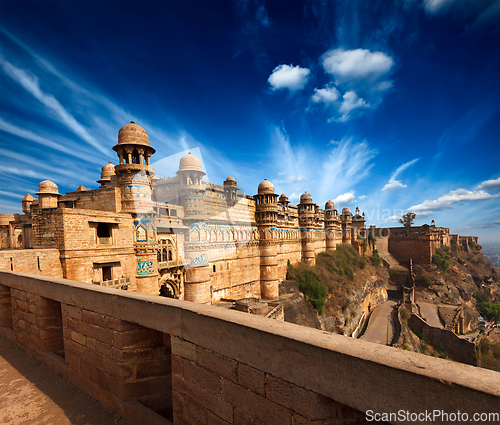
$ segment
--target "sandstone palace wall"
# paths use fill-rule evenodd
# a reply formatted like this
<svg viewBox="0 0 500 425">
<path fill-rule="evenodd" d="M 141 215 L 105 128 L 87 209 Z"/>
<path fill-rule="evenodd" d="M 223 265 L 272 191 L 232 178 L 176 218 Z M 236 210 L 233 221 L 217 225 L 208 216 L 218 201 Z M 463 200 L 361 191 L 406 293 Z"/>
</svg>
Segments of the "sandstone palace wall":
<svg viewBox="0 0 500 425">
<path fill-rule="evenodd" d="M 98 188 L 91 191 L 80 185 L 74 192 L 59 194 L 57 185 L 47 180 L 40 183 L 35 197 L 28 193 L 22 200 L 23 214 L 0 215 L 0 237 L 2 249 L 26 250 L 12 257 L 20 264 L 29 263 L 28 270 L 45 273 L 83 282 L 210 304 L 220 300 L 259 297 L 270 300 L 279 298 L 279 282 L 285 278 L 288 264 L 301 261 L 314 266 L 316 256 L 323 251 L 336 249 L 338 243 L 350 244 L 361 253 L 363 244 L 360 238 L 367 238 L 364 213 L 343 208 L 340 214 L 331 200 L 322 209 L 306 191 L 297 206 L 291 205 L 286 194 L 276 195 L 272 182 L 265 180 L 260 183 L 254 196 L 245 195 L 231 175 L 220 185 L 207 182 L 200 159 L 189 153 L 181 158 L 176 176 L 159 178 L 151 164 L 151 157 L 155 152 L 144 129 L 132 122 L 118 130 L 118 143 L 112 148 L 117 152 L 118 164 L 107 163 L 102 168 Z M 378 228 L 379 246 L 385 248 L 403 264 L 413 257 L 415 263 L 431 261 L 434 248 L 450 241 L 447 229 L 428 227 L 412 228 L 410 236 L 402 228 L 384 229 L 392 232 L 386 243 Z M 40 257 L 37 252 L 48 249 L 59 253 L 59 263 L 51 269 L 34 267 Z M 0 264 L 0 268 L 10 270 L 9 260 Z"/>
</svg>

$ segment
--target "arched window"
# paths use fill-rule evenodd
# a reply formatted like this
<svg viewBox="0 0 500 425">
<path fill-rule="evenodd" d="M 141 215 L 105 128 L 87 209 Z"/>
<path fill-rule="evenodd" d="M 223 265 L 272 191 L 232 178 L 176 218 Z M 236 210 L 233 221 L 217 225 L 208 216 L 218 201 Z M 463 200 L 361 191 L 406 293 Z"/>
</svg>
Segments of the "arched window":
<svg viewBox="0 0 500 425">
<path fill-rule="evenodd" d="M 172 251 L 170 250 L 168 250 L 168 261 L 172 261 Z"/>
</svg>

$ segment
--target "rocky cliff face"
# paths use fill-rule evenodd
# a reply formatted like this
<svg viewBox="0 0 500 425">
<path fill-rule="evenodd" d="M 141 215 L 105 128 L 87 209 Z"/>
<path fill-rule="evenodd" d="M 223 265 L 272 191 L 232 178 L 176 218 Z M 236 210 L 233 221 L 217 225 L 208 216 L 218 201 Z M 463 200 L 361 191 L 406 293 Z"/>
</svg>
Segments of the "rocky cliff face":
<svg viewBox="0 0 500 425">
<path fill-rule="evenodd" d="M 307 302 L 307 298 L 301 294 L 294 282 L 283 283 L 281 291 L 294 293 L 293 301 L 290 297 L 287 316 L 287 309 L 285 305 L 285 320 L 300 324 L 347 335 L 351 335 L 365 319 L 372 310 L 387 299 L 388 295 L 398 298 L 401 291 L 401 285 L 408 282 L 406 269 L 400 267 L 397 271 L 374 266 L 369 259 L 361 256 L 350 257 L 351 272 L 347 273 L 340 266 L 341 261 L 337 261 L 336 256 L 346 256 L 336 251 L 321 259 L 312 270 L 320 277 L 321 282 L 327 289 L 327 294 L 324 312 L 320 317 Z M 459 247 L 444 250 L 449 263 L 446 272 L 436 264 L 418 265 L 413 268 L 416 285 L 416 302 L 430 302 L 438 305 L 438 314 L 444 328 L 464 333 L 477 328 L 479 312 L 474 294 L 480 292 L 485 293 L 491 303 L 500 303 L 500 273 L 481 252 L 481 246 L 467 252 Z"/>
<path fill-rule="evenodd" d="M 387 300 L 388 296 L 387 289 L 391 282 L 391 276 L 383 266 L 375 266 L 369 258 L 361 256 L 350 246 L 340 246 L 336 251 L 320 254 L 317 258 L 317 264 L 313 269 L 301 264 L 290 268 L 289 278 L 294 282 L 285 282 L 281 285 L 280 294 L 295 288 L 294 308 L 285 306 L 285 321 L 289 321 L 306 326 L 318 327 L 326 331 L 349 335 L 356 331 L 359 333 L 370 312 L 381 303 Z M 312 272 L 327 290 L 323 314 L 317 315 L 315 311 L 311 310 L 317 317 L 318 323 L 311 321 L 310 311 L 306 317 L 304 304 L 308 302 L 308 295 L 297 298 L 298 289 L 295 281 L 300 283 L 311 277 Z M 291 312 L 295 310 L 302 312 L 298 315 Z"/>
<path fill-rule="evenodd" d="M 491 303 L 500 303 L 500 287 L 498 283 L 500 279 L 500 273 L 481 252 L 481 247 L 479 246 L 469 252 L 459 249 L 446 250 L 448 257 L 449 267 L 446 271 L 441 267 L 435 264 L 415 266 L 414 271 L 417 291 L 416 296 L 417 300 L 430 302 L 440 305 L 438 309 L 440 318 L 445 328 L 464 333 L 478 327 L 477 319 L 479 315 L 475 294 L 482 293 Z M 460 308 L 462 312 L 460 319 L 456 313 Z M 463 324 L 458 327 L 457 320 L 463 320 Z"/>
</svg>

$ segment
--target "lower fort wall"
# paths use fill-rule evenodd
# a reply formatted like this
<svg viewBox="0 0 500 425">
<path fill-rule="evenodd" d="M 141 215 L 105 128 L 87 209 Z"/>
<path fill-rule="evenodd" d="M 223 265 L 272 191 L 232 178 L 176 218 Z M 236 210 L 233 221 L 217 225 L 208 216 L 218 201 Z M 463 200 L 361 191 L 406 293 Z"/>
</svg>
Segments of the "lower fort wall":
<svg viewBox="0 0 500 425">
<path fill-rule="evenodd" d="M 427 238 L 414 237 L 410 236 L 409 237 L 399 238 L 388 238 L 388 251 L 398 262 L 404 265 L 408 265 L 411 258 L 414 264 L 430 264 L 432 261 L 433 252 L 434 252 L 432 241 Z"/>
<path fill-rule="evenodd" d="M 286 277 L 288 260 L 291 264 L 295 264 L 301 261 L 302 255 L 302 247 L 300 238 L 290 239 L 280 240 L 278 243 L 278 278 L 284 280 Z"/>
<path fill-rule="evenodd" d="M 329 424 L 364 423 L 365 413 L 406 411 L 420 413 L 428 411 L 460 412 L 472 419 L 474 413 L 497 413 L 500 399 L 497 372 L 408 352 L 403 356 L 396 349 L 278 321 L 210 306 L 135 293 L 59 279 L 2 271 L 0 277 L 0 334 L 9 338 L 107 407 L 121 415 L 131 424 L 239 424 L 243 423 L 302 424 Z M 447 423 L 439 418 L 433 423 Z"/>
<path fill-rule="evenodd" d="M 418 316 L 412 315 L 408 322 L 409 326 L 414 333 L 418 335 L 424 335 L 434 347 L 436 347 L 441 344 L 450 357 L 455 361 L 468 364 L 475 366 L 477 365 L 477 355 L 474 343 L 462 338 L 458 337 L 453 331 L 430 326 Z"/>
</svg>

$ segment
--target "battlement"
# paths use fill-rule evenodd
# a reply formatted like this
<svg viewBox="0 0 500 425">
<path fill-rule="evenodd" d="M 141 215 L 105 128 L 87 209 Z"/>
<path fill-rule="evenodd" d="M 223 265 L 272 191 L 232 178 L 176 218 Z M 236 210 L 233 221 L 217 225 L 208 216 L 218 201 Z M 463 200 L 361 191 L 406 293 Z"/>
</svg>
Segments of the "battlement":
<svg viewBox="0 0 500 425">
<path fill-rule="evenodd" d="M 143 424 L 251 423 L 255 420 L 275 424 L 306 423 L 333 424 L 362 422 L 366 412 L 397 412 L 401 410 L 417 413 L 436 410 L 451 413 L 459 411 L 466 414 L 498 412 L 500 397 L 497 372 L 399 350 L 291 324 L 212 306 L 124 291 L 72 281 L 0 270 L 0 334 L 9 338 L 103 404 L 132 423 Z"/>
</svg>

